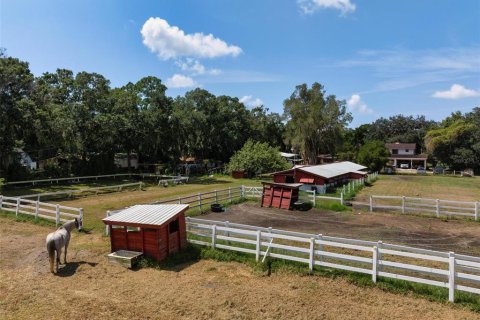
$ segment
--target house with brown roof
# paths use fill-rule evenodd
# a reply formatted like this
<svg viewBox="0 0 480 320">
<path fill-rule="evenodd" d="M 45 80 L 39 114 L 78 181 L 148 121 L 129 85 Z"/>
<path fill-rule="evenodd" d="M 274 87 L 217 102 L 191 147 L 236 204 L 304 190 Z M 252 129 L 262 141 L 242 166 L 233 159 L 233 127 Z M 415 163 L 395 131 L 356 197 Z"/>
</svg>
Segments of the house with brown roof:
<svg viewBox="0 0 480 320">
<path fill-rule="evenodd" d="M 396 168 L 416 168 L 422 166 L 426 168 L 427 155 L 423 154 L 416 154 L 416 143 L 404 143 L 396 142 L 394 143 L 386 143 L 386 148 L 390 150 L 390 155 L 389 160 L 391 165 Z"/>
</svg>

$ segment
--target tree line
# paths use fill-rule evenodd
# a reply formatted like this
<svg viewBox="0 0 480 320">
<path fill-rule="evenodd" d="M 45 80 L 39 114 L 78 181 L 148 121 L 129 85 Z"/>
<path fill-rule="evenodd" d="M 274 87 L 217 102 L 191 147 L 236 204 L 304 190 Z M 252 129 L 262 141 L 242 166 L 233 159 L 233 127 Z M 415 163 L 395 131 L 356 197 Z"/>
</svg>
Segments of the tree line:
<svg viewBox="0 0 480 320">
<path fill-rule="evenodd" d="M 182 158 L 193 157 L 203 160 L 208 159 L 226 163 L 248 140 L 263 143 L 283 151 L 298 153 L 309 163 L 316 164 L 318 154 L 330 154 L 338 159 L 357 161 L 362 147 L 375 140 L 378 145 L 397 141 L 417 144 L 418 152 L 428 152 L 433 160 L 456 169 L 473 168 L 479 171 L 480 153 L 480 107 L 465 114 L 457 112 L 441 122 L 427 120 L 423 115 L 418 117 L 398 115 L 381 119 L 355 128 L 347 128 L 353 117 L 347 110 L 345 101 L 327 93 L 321 84 L 315 83 L 310 87 L 305 84 L 299 85 L 285 101 L 283 114 L 274 113 L 262 106 L 248 108 L 235 97 L 214 95 L 206 90 L 198 88 L 173 98 L 166 95 L 167 88 L 160 79 L 150 76 L 117 88 L 112 88 L 108 79 L 98 73 L 80 72 L 76 74 L 70 70 L 60 69 L 36 77 L 30 72 L 28 62 L 7 55 L 0 50 L 0 176 L 13 180 L 28 177 L 31 173 L 17 162 L 15 148 L 20 148 L 36 159 L 56 158 L 60 160 L 49 164 L 43 174 L 49 176 L 64 176 L 70 174 L 94 174 L 115 172 L 114 157 L 116 153 L 137 154 L 140 163 L 163 164 L 164 169 L 174 171 Z"/>
</svg>

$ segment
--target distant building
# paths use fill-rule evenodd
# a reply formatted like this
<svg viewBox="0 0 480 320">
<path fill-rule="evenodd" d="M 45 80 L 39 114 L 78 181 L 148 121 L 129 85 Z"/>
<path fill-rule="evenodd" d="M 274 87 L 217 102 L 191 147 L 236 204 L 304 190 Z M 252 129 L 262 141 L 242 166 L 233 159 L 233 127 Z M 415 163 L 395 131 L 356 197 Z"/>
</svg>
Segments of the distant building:
<svg viewBox="0 0 480 320">
<path fill-rule="evenodd" d="M 308 190 L 316 189 L 320 193 L 325 193 L 327 187 L 342 184 L 352 179 L 358 179 L 366 176 L 367 172 L 365 171 L 367 167 L 348 161 L 343 161 L 329 164 L 309 166 L 307 165 L 296 165 L 291 169 L 273 173 L 275 183 L 300 183 L 304 185 L 299 189 Z"/>
<path fill-rule="evenodd" d="M 390 158 L 389 156 L 390 165 L 396 168 L 402 168 L 409 169 L 416 168 L 420 166 L 426 167 L 427 155 L 423 154 L 416 154 L 416 143 L 404 143 L 396 142 L 394 143 L 388 143 L 384 146 L 390 151 Z"/>
<path fill-rule="evenodd" d="M 289 162 L 293 164 L 301 163 L 303 160 L 298 154 L 290 153 L 280 152 L 281 157 L 282 157 L 288 161 Z"/>
</svg>

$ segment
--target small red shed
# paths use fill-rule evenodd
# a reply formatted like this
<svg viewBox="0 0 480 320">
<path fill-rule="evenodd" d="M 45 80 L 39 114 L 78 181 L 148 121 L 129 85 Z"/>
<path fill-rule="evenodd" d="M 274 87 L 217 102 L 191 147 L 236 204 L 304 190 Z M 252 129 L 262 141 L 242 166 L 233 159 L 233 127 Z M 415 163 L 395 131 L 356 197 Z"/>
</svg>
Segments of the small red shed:
<svg viewBox="0 0 480 320">
<path fill-rule="evenodd" d="M 188 204 L 160 204 L 158 205 L 137 205 L 121 211 L 102 220 L 109 228 L 111 243 L 111 251 L 125 250 L 142 252 L 146 256 L 148 256 L 158 261 L 165 259 L 168 255 L 176 252 L 186 247 L 187 243 L 186 235 L 185 212 L 188 208 Z"/>
<path fill-rule="evenodd" d="M 261 207 L 272 207 L 286 209 L 290 209 L 297 200 L 298 202 L 299 189 L 302 184 L 298 183 L 299 184 L 271 183 L 262 182 L 263 186 L 263 191 Z"/>
</svg>

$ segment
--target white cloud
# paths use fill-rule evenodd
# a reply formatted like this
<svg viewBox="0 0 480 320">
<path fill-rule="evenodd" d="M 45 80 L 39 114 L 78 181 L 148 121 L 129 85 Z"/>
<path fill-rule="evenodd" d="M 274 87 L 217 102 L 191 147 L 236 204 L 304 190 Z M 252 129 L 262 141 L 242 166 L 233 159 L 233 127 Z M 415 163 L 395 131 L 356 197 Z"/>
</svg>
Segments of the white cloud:
<svg viewBox="0 0 480 320">
<path fill-rule="evenodd" d="M 189 72 L 193 75 L 202 75 L 206 74 L 211 75 L 218 75 L 222 73 L 221 70 L 217 69 L 208 69 L 196 59 L 188 58 L 184 59 L 186 60 L 177 60 L 176 63 L 177 65 L 182 71 Z"/>
<path fill-rule="evenodd" d="M 263 101 L 261 99 L 257 98 L 254 99 L 251 95 L 246 95 L 239 99 L 240 102 L 247 106 L 251 107 L 255 107 L 263 105 Z"/>
<path fill-rule="evenodd" d="M 480 92 L 472 89 L 468 89 L 461 85 L 457 84 L 453 84 L 450 88 L 449 90 L 443 91 L 437 91 L 431 96 L 435 98 L 452 99 L 459 99 L 463 98 L 470 97 L 480 96 Z"/>
<path fill-rule="evenodd" d="M 170 26 L 168 22 L 163 19 L 150 17 L 144 24 L 141 31 L 143 38 L 143 43 L 153 52 L 157 53 L 160 58 L 164 60 L 181 57 L 213 58 L 223 56 L 236 56 L 243 52 L 240 47 L 228 44 L 224 41 L 215 37 L 211 34 L 206 35 L 202 33 L 187 34 L 176 26 Z"/>
<path fill-rule="evenodd" d="M 356 94 L 353 94 L 347 102 L 347 105 L 352 112 L 357 111 L 361 113 L 371 113 L 374 111 L 366 105 L 361 99 L 360 95 Z"/>
<path fill-rule="evenodd" d="M 399 48 L 387 50 L 363 50 L 358 52 L 356 57 L 352 59 L 340 62 L 337 66 L 349 68 L 362 68 L 362 72 L 369 73 L 378 81 L 372 89 L 363 93 L 381 92 L 397 90 L 414 87 L 430 83 L 434 83 L 450 81 L 460 81 L 465 78 L 478 77 L 478 70 L 480 70 L 480 46 L 473 46 L 471 47 L 447 48 L 440 48 L 433 50 L 408 50 L 403 48 Z"/>
<path fill-rule="evenodd" d="M 357 6 L 349 0 L 297 0 L 298 5 L 299 5 L 301 10 L 306 14 L 311 14 L 318 10 L 323 9 L 328 9 L 328 8 L 340 10 L 342 15 L 344 15 L 350 12 L 354 12 Z"/>
<path fill-rule="evenodd" d="M 167 79 L 166 82 L 166 86 L 169 88 L 185 88 L 198 86 L 198 83 L 193 79 L 187 76 L 186 76 L 179 74 L 174 74 L 172 77 Z"/>
</svg>

